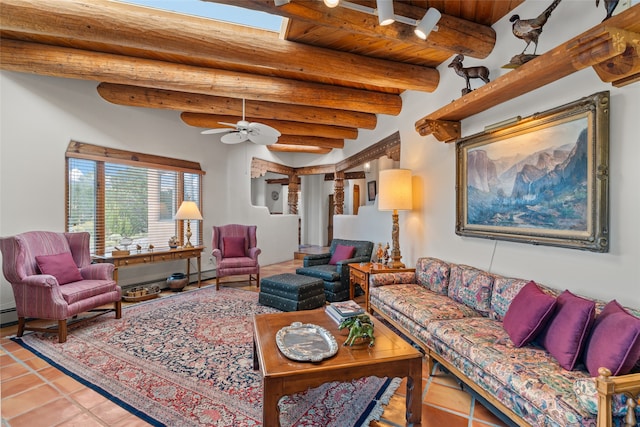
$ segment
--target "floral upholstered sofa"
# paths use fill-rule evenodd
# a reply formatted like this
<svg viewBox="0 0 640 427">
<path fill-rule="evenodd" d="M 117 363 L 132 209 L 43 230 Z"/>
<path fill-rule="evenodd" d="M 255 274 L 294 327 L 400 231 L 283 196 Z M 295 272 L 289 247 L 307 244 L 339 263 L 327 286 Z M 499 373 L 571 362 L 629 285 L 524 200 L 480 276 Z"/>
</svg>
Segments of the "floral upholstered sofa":
<svg viewBox="0 0 640 427">
<path fill-rule="evenodd" d="M 434 258 L 419 258 L 414 273 L 389 273 L 370 276 L 370 305 L 372 312 L 382 317 L 409 337 L 425 351 L 431 373 L 434 362 L 438 362 L 466 385 L 517 425 L 574 427 L 640 426 L 640 407 L 634 410 L 640 391 L 640 373 L 619 374 L 625 371 L 639 372 L 640 352 L 640 310 L 620 307 L 615 300 L 608 304 L 546 287 L 527 280 L 503 277 L 469 266 L 450 263 Z M 620 390 L 631 392 L 635 399 L 628 399 Z M 609 370 L 601 368 L 603 359 L 610 363 Z"/>
</svg>

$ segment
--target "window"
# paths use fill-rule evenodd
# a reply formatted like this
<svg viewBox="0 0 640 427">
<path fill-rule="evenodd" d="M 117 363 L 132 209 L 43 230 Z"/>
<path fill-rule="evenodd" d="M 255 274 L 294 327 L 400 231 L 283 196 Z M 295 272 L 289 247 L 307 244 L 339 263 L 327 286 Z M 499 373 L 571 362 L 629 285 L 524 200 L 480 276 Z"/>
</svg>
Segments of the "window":
<svg viewBox="0 0 640 427">
<path fill-rule="evenodd" d="M 67 153 L 67 202 L 66 231 L 88 231 L 91 235 L 91 254 L 101 255 L 110 252 L 117 247 L 121 249 L 131 244 L 133 250 L 137 244 L 146 249 L 151 245 L 159 248 L 168 246 L 168 239 L 176 234 L 182 243 L 184 236 L 184 222 L 173 220 L 173 216 L 183 200 L 195 201 L 201 211 L 201 178 L 203 174 L 198 163 L 94 146 L 71 141 Z M 192 221 L 191 226 L 193 235 L 191 240 L 194 245 L 202 244 L 201 221 Z M 131 239 L 131 243 L 127 243 L 126 238 Z"/>
</svg>

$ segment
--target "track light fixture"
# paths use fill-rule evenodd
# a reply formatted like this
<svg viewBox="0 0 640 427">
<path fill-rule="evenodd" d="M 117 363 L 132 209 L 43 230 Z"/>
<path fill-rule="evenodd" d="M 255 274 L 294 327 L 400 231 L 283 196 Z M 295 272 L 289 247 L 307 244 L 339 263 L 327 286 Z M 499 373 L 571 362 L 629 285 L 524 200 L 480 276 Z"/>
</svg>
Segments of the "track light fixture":
<svg viewBox="0 0 640 427">
<path fill-rule="evenodd" d="M 394 14 L 393 0 L 376 0 L 376 9 L 359 4 L 344 0 L 323 0 L 326 7 L 333 8 L 339 6 L 360 12 L 378 16 L 379 25 L 383 26 L 388 25 L 396 21 L 409 25 L 415 26 L 414 34 L 422 40 L 426 40 L 431 31 L 437 31 L 437 24 L 441 17 L 441 13 L 436 8 L 429 8 L 422 19 L 418 20 Z M 290 0 L 274 0 L 275 6 L 281 6 L 290 2 Z"/>
<path fill-rule="evenodd" d="M 429 34 L 433 29 L 437 30 L 437 24 L 441 17 L 441 13 L 437 9 L 433 8 L 429 8 L 422 19 L 418 22 L 414 32 L 417 36 L 423 40 L 426 40 Z"/>
<path fill-rule="evenodd" d="M 377 12 L 379 23 L 382 27 L 383 26 L 389 25 L 396 21 L 395 20 L 394 9 L 393 4 L 393 0 L 377 0 L 376 5 L 377 3 Z"/>
</svg>

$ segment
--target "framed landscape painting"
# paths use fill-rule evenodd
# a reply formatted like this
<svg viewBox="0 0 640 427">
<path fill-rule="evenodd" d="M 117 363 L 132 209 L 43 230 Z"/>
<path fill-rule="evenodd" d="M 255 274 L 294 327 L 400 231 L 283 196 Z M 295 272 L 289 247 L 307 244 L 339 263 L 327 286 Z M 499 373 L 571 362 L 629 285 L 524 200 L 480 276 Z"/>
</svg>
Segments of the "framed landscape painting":
<svg viewBox="0 0 640 427">
<path fill-rule="evenodd" d="M 456 231 L 458 235 L 515 241 L 603 252 L 607 252 L 609 247 L 608 224 L 608 197 L 609 91 L 604 91 L 557 108 L 522 119 L 516 123 L 463 138 L 456 143 L 456 216 Z"/>
</svg>

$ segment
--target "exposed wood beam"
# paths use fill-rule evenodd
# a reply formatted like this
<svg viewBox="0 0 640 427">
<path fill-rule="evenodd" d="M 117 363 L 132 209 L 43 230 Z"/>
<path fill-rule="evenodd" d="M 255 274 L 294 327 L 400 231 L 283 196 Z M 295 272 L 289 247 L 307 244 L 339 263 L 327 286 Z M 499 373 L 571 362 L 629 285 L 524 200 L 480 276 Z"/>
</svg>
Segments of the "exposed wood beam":
<svg viewBox="0 0 640 427">
<path fill-rule="evenodd" d="M 320 147 L 308 146 L 277 144 L 279 143 L 267 146 L 267 150 L 274 152 L 283 152 L 298 153 L 321 154 L 328 154 L 333 149 Z"/>
<path fill-rule="evenodd" d="M 105 83 L 100 83 L 97 88 L 98 93 L 106 100 L 114 104 L 147 108 L 167 109 L 206 114 L 233 115 L 238 116 L 242 115 L 242 99 L 156 89 L 136 86 Z M 247 100 L 245 104 L 246 114 L 258 119 L 268 119 L 341 126 L 368 129 L 374 129 L 377 124 L 377 118 L 375 114 L 316 107 L 290 105 L 281 103 Z"/>
<path fill-rule="evenodd" d="M 286 135 L 309 136 L 342 139 L 356 139 L 358 135 L 357 128 L 323 125 L 288 121 L 272 120 L 267 120 L 250 116 L 246 116 L 246 120 L 250 122 L 256 121 L 276 128 L 281 134 Z M 227 127 L 219 122 L 235 123 L 243 117 L 239 115 L 216 115 L 192 113 L 181 113 L 181 118 L 187 125 L 203 128 L 223 128 Z"/>
<path fill-rule="evenodd" d="M 207 19 L 155 10 L 150 14 L 148 8 L 100 0 L 88 2 L 69 1 L 3 0 L 0 27 L 3 30 L 86 41 L 102 44 L 101 50 L 123 46 L 141 50 L 176 55 L 183 61 L 187 60 L 193 65 L 201 65 L 202 60 L 218 63 L 240 64 L 258 74 L 283 75 L 290 73 L 301 74 L 317 81 L 319 77 L 326 79 L 344 80 L 367 85 L 432 92 L 438 86 L 439 74 L 435 69 L 362 56 L 279 39 L 276 35 L 258 34 L 246 27 Z M 238 5 L 237 0 L 232 0 L 230 4 Z"/>
<path fill-rule="evenodd" d="M 5 39 L 2 39 L 0 67 L 6 70 L 85 80 L 94 80 L 120 84 L 131 84 L 154 88 L 267 101 L 350 110 L 379 114 L 398 115 L 402 104 L 401 96 L 349 88 L 220 70 L 114 55 Z"/>
<path fill-rule="evenodd" d="M 314 146 L 324 148 L 337 148 L 342 149 L 344 146 L 344 140 L 340 139 L 327 138 L 319 137 L 307 136 L 287 135 L 283 135 L 279 137 L 277 144 L 287 145 L 308 146 Z"/>
<path fill-rule="evenodd" d="M 396 40 L 421 48 L 428 47 L 466 55 L 475 58 L 486 58 L 493 50 L 496 40 L 496 34 L 492 27 L 443 14 L 438 24 L 438 30 L 431 33 L 426 41 L 416 37 L 413 31 L 414 27 L 410 25 L 397 22 L 387 26 L 380 26 L 377 17 L 360 12 L 338 7 L 334 8 L 328 8 L 320 1 L 293 1 L 282 6 L 275 6 L 274 0 L 246 0 L 241 4 L 246 8 L 259 10 L 289 18 L 349 31 L 372 37 Z M 395 1 L 394 7 L 397 14 L 420 20 L 427 10 Z M 218 3 L 237 4 L 237 0 L 203 0 Z"/>
</svg>

